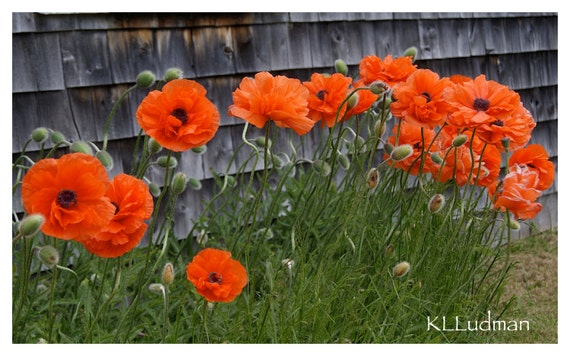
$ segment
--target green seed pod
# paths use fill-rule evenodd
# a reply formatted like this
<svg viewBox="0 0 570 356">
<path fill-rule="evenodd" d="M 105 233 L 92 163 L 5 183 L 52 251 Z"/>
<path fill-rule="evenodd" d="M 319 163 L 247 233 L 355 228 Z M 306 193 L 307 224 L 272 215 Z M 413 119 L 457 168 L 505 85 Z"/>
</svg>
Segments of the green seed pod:
<svg viewBox="0 0 570 356">
<path fill-rule="evenodd" d="M 460 147 L 467 142 L 468 138 L 468 136 L 464 134 L 461 134 L 457 136 L 452 140 L 452 145 L 455 147 Z"/>
<path fill-rule="evenodd" d="M 140 88 L 148 88 L 154 84 L 155 80 L 155 76 L 151 71 L 147 70 L 141 72 L 137 75 L 136 82 L 136 86 Z"/>
<path fill-rule="evenodd" d="M 191 189 L 195 190 L 199 190 L 202 188 L 202 184 L 201 181 L 196 178 L 192 177 L 190 177 L 188 181 L 188 183 Z"/>
<path fill-rule="evenodd" d="M 410 265 L 407 261 L 403 261 L 399 263 L 393 268 L 393 276 L 396 277 L 402 277 L 408 273 L 410 269 Z"/>
<path fill-rule="evenodd" d="M 46 245 L 39 248 L 38 249 L 38 256 L 41 261 L 47 266 L 51 268 L 57 265 L 59 261 L 59 255 L 58 251 L 54 247 L 50 245 Z"/>
<path fill-rule="evenodd" d="M 34 142 L 38 143 L 42 143 L 46 142 L 49 137 L 50 134 L 48 129 L 44 127 L 41 127 L 34 129 L 31 134 L 31 137 Z"/>
<path fill-rule="evenodd" d="M 171 285 L 173 283 L 175 276 L 174 268 L 172 263 L 169 262 L 165 264 L 165 265 L 162 272 L 161 279 L 162 283 L 167 287 Z"/>
<path fill-rule="evenodd" d="M 439 164 L 443 163 L 443 159 L 442 158 L 438 153 L 435 152 L 430 155 L 431 159 L 434 163 Z"/>
<path fill-rule="evenodd" d="M 413 46 L 411 46 L 404 51 L 403 56 L 407 56 L 412 58 L 412 62 L 414 62 L 416 58 L 418 50 L 417 47 Z"/>
<path fill-rule="evenodd" d="M 377 80 L 370 84 L 369 88 L 372 93 L 374 94 L 381 95 L 385 93 L 388 89 L 389 88 L 387 84 L 381 81 Z"/>
<path fill-rule="evenodd" d="M 180 68 L 172 67 L 174 68 L 169 68 L 165 73 L 163 77 L 164 81 L 167 82 L 171 81 L 172 80 L 179 79 L 183 77 L 183 72 Z"/>
<path fill-rule="evenodd" d="M 170 157 L 166 156 L 161 156 L 156 161 L 158 165 L 164 168 L 168 168 L 167 167 L 171 168 L 175 168 L 177 166 L 177 162 L 178 163 L 176 158 L 171 156 Z"/>
<path fill-rule="evenodd" d="M 336 72 L 344 75 L 345 77 L 348 73 L 348 67 L 346 63 L 346 62 L 341 59 L 337 59 L 334 64 L 335 70 Z"/>
<path fill-rule="evenodd" d="M 148 152 L 151 154 L 155 154 L 161 151 L 162 150 L 162 146 L 153 138 L 149 138 L 147 145 Z"/>
<path fill-rule="evenodd" d="M 206 145 L 202 145 L 202 146 L 195 147 L 191 149 L 194 153 L 200 154 L 204 154 L 207 150 L 207 146 Z"/>
<path fill-rule="evenodd" d="M 102 164 L 107 170 L 111 170 L 113 167 L 114 163 L 113 159 L 110 154 L 106 151 L 101 150 L 96 153 L 95 157 L 99 159 L 99 160 Z"/>
<path fill-rule="evenodd" d="M 323 176 L 327 176 L 331 173 L 331 169 L 330 165 L 326 162 L 321 160 L 318 160 L 313 162 L 312 166 L 315 171 Z"/>
<path fill-rule="evenodd" d="M 161 191 L 160 187 L 156 184 L 151 182 L 151 183 L 148 184 L 149 188 L 149 190 L 152 196 L 156 198 L 156 197 L 160 196 L 161 192 Z"/>
<path fill-rule="evenodd" d="M 345 170 L 348 170 L 350 166 L 350 161 L 347 155 L 340 153 L 337 157 L 337 162 L 338 162 L 340 167 Z"/>
<path fill-rule="evenodd" d="M 32 214 L 28 215 L 21 220 L 18 228 L 21 235 L 25 237 L 31 237 L 38 233 L 43 225 L 45 221 L 45 217 L 41 214 Z"/>
<path fill-rule="evenodd" d="M 76 141 L 71 144 L 70 149 L 71 152 L 80 153 L 84 153 L 89 155 L 93 155 L 93 151 L 91 147 L 87 142 L 83 141 Z"/>
<path fill-rule="evenodd" d="M 174 175 L 171 186 L 172 192 L 176 195 L 178 195 L 185 191 L 188 183 L 188 177 L 182 172 L 178 172 Z"/>
<path fill-rule="evenodd" d="M 436 213 L 440 211 L 443 207 L 445 204 L 445 197 L 441 194 L 434 194 L 436 195 L 432 196 L 428 204 L 428 208 L 431 213 Z"/>
<path fill-rule="evenodd" d="M 65 141 L 65 137 L 61 132 L 57 131 L 53 131 L 51 134 L 50 138 L 52 142 L 52 143 L 56 144 L 56 145 Z"/>
<path fill-rule="evenodd" d="M 390 155 L 390 158 L 394 161 L 400 161 L 405 159 L 409 157 L 413 154 L 413 148 L 411 145 L 407 144 L 403 144 L 394 148 Z"/>
<path fill-rule="evenodd" d="M 394 145 L 391 144 L 387 142 L 387 143 L 384 144 L 383 148 L 385 153 L 389 155 L 393 152 L 394 149 Z"/>
</svg>

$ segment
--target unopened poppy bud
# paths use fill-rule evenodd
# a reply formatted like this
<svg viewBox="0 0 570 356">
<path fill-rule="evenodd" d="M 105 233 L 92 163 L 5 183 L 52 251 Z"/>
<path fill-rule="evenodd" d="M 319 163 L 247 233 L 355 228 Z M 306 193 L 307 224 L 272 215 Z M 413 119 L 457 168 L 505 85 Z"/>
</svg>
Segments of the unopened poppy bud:
<svg viewBox="0 0 570 356">
<path fill-rule="evenodd" d="M 410 268 L 410 264 L 408 262 L 404 261 L 399 263 L 393 268 L 393 276 L 396 277 L 401 277 L 405 275 L 409 272 Z"/>
<path fill-rule="evenodd" d="M 395 146 L 387 142 L 383 146 L 384 152 L 389 155 L 393 152 Z"/>
<path fill-rule="evenodd" d="M 272 155 L 272 161 L 273 167 L 277 169 L 281 169 L 284 165 L 285 164 L 283 160 L 276 155 Z"/>
<path fill-rule="evenodd" d="M 21 220 L 18 228 L 20 233 L 24 237 L 31 237 L 38 233 L 43 225 L 45 221 L 45 217 L 41 214 L 34 213 L 36 214 L 31 214 L 27 216 Z"/>
<path fill-rule="evenodd" d="M 388 89 L 389 88 L 387 84 L 381 81 L 377 80 L 377 81 L 372 82 L 369 87 L 370 91 L 374 94 L 381 95 L 385 93 Z"/>
<path fill-rule="evenodd" d="M 313 162 L 312 166 L 315 171 L 323 176 L 327 176 L 331 173 L 331 169 L 330 165 L 326 162 L 321 160 L 318 160 Z"/>
<path fill-rule="evenodd" d="M 287 258 L 282 260 L 282 266 L 284 267 L 286 267 L 291 270 L 295 263 L 294 260 Z"/>
<path fill-rule="evenodd" d="M 354 92 L 356 93 L 351 94 L 347 101 L 347 110 L 349 110 L 354 107 L 358 104 L 359 97 L 358 96 L 358 92 Z"/>
<path fill-rule="evenodd" d="M 172 192 L 176 195 L 178 195 L 185 191 L 188 183 L 188 179 L 187 175 L 182 172 L 178 172 L 174 175 L 171 186 Z"/>
<path fill-rule="evenodd" d="M 59 261 L 59 254 L 57 250 L 57 249 L 50 245 L 45 245 L 47 246 L 43 246 L 38 249 L 38 256 L 41 261 L 47 266 L 51 268 L 57 265 Z"/>
<path fill-rule="evenodd" d="M 386 247 L 385 252 L 386 256 L 391 255 L 394 250 L 394 246 L 391 244 L 390 244 Z"/>
<path fill-rule="evenodd" d="M 175 157 L 169 156 L 171 157 L 166 156 L 162 156 L 157 159 L 157 164 L 162 167 L 165 168 L 169 167 L 170 168 L 175 168 L 177 165 L 177 160 Z"/>
<path fill-rule="evenodd" d="M 148 140 L 147 147 L 150 154 L 155 154 L 161 151 L 162 150 L 162 146 L 153 138 L 151 138 Z"/>
<path fill-rule="evenodd" d="M 409 157 L 413 154 L 413 148 L 411 145 L 407 144 L 403 144 L 394 148 L 390 154 L 390 158 L 394 161 L 400 161 L 405 159 Z"/>
<path fill-rule="evenodd" d="M 161 192 L 161 191 L 160 187 L 156 184 L 151 182 L 151 183 L 148 184 L 150 193 L 153 197 L 157 197 L 160 196 Z"/>
<path fill-rule="evenodd" d="M 261 136 L 255 139 L 255 143 L 258 147 L 263 148 L 265 148 L 266 144 L 268 145 L 268 148 L 271 147 L 271 140 L 268 140 L 266 141 L 265 137 Z"/>
<path fill-rule="evenodd" d="M 209 238 L 207 233 L 203 228 L 196 237 L 196 239 L 197 243 L 203 246 L 205 246 L 208 241 Z"/>
<path fill-rule="evenodd" d="M 438 153 L 435 152 L 430 155 L 431 159 L 434 163 L 439 164 L 443 163 L 443 159 L 442 158 Z"/>
<path fill-rule="evenodd" d="M 337 59 L 334 64 L 335 70 L 336 72 L 344 75 L 345 77 L 348 73 L 348 67 L 346 63 L 346 62 L 341 59 Z"/>
<path fill-rule="evenodd" d="M 461 134 L 457 136 L 452 140 L 452 145 L 455 147 L 460 147 L 467 142 L 468 138 L 468 136 L 464 134 Z"/>
<path fill-rule="evenodd" d="M 155 81 L 155 76 L 150 70 L 146 70 L 139 73 L 136 78 L 136 86 L 140 88 L 147 88 L 151 86 Z"/>
<path fill-rule="evenodd" d="M 160 283 L 151 283 L 148 288 L 150 292 L 161 295 L 164 293 L 164 286 Z"/>
<path fill-rule="evenodd" d="M 65 141 L 65 137 L 61 132 L 57 131 L 53 131 L 50 136 L 52 143 L 56 144 L 56 145 Z"/>
<path fill-rule="evenodd" d="M 172 67 L 174 68 L 169 68 L 165 73 L 163 78 L 165 82 L 169 82 L 169 81 L 182 78 L 183 74 L 183 71 L 179 68 L 178 68 Z"/>
<path fill-rule="evenodd" d="M 375 168 L 371 168 L 373 169 L 370 169 L 367 175 L 367 180 L 368 188 L 371 190 L 375 188 L 377 186 L 379 178 L 378 170 Z"/>
<path fill-rule="evenodd" d="M 47 128 L 43 127 L 39 127 L 39 128 L 34 129 L 31 134 L 31 137 L 34 142 L 39 143 L 44 143 L 49 137 L 49 131 Z"/>
<path fill-rule="evenodd" d="M 407 56 L 412 58 L 412 62 L 414 62 L 416 58 L 418 50 L 417 51 L 417 47 L 413 46 L 411 46 L 404 51 L 403 56 Z"/>
<path fill-rule="evenodd" d="M 350 161 L 347 155 L 343 154 L 339 154 L 337 157 L 337 161 L 342 169 L 347 170 L 349 169 L 350 165 Z"/>
<path fill-rule="evenodd" d="M 113 159 L 109 153 L 106 151 L 102 150 L 97 152 L 95 156 L 102 164 L 106 169 L 111 170 L 113 167 L 114 163 Z"/>
<path fill-rule="evenodd" d="M 162 283 L 167 287 L 171 285 L 173 283 L 175 276 L 174 268 L 172 263 L 169 262 L 165 264 L 165 265 L 162 272 L 161 279 Z"/>
<path fill-rule="evenodd" d="M 84 153 L 89 155 L 93 155 L 93 151 L 91 147 L 87 142 L 83 141 L 76 141 L 72 143 L 70 147 L 70 151 L 75 153 L 79 152 L 80 153 Z"/>
<path fill-rule="evenodd" d="M 520 223 L 517 221 L 511 218 L 509 218 L 507 222 L 508 223 L 508 227 L 512 230 L 518 231 L 519 229 L 520 231 Z"/>
<path fill-rule="evenodd" d="M 196 178 L 192 177 L 191 176 L 188 180 L 188 184 L 192 190 L 199 190 L 202 188 L 202 184 L 201 181 Z"/>
<path fill-rule="evenodd" d="M 227 178 L 227 186 L 230 187 L 235 187 L 236 185 L 236 179 L 232 176 L 226 176 Z"/>
<path fill-rule="evenodd" d="M 445 197 L 441 194 L 434 194 L 436 195 L 432 196 L 429 202 L 428 207 L 430 212 L 432 213 L 436 213 L 440 211 L 443 207 L 445 204 Z"/>
<path fill-rule="evenodd" d="M 194 153 L 200 154 L 204 154 L 207 150 L 207 146 L 205 145 L 200 145 L 202 146 L 198 146 L 191 149 Z"/>
<path fill-rule="evenodd" d="M 374 128 L 374 132 L 376 136 L 376 137 L 380 138 L 385 133 L 386 127 L 385 123 L 381 120 L 379 120 L 375 123 Z"/>
</svg>

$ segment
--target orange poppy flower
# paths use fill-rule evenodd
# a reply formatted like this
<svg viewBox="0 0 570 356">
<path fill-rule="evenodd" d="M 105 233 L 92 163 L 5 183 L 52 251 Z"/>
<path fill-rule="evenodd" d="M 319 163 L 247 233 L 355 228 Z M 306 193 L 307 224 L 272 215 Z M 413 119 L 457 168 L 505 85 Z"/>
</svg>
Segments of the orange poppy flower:
<svg viewBox="0 0 570 356">
<path fill-rule="evenodd" d="M 419 69 L 412 73 L 404 83 L 399 84 L 394 87 L 393 96 L 396 100 L 389 105 L 393 115 L 418 126 L 431 129 L 443 124 L 447 118 L 448 110 L 448 105 L 443 99 L 443 90 L 452 83 L 446 78 L 440 79 L 438 74 L 428 69 Z"/>
<path fill-rule="evenodd" d="M 472 131 L 465 130 L 461 131 L 454 127 L 450 126 L 444 126 L 439 135 L 440 150 L 438 153 L 444 160 L 443 164 L 432 166 L 432 176 L 438 181 L 445 182 L 453 179 L 458 186 L 463 186 L 466 184 L 475 184 L 486 187 L 494 183 L 500 174 L 501 162 L 501 153 L 495 146 L 487 145 L 479 139 L 475 134 L 474 138 Z M 467 136 L 467 141 L 459 147 L 452 147 L 452 142 L 459 132 Z"/>
<path fill-rule="evenodd" d="M 115 208 L 115 213 L 109 224 L 98 233 L 80 241 L 88 251 L 101 257 L 110 258 L 121 256 L 132 249 L 139 244 L 147 228 L 147 224 L 143 221 L 149 219 L 153 210 L 153 199 L 145 182 L 127 174 L 121 173 L 115 177 L 106 193 L 106 195 L 111 201 Z"/>
<path fill-rule="evenodd" d="M 352 116 L 364 113 L 378 100 L 378 95 L 373 93 L 369 90 L 365 89 L 361 89 L 356 91 L 353 95 L 357 96 L 357 101 L 355 105 L 347 110 L 345 114 L 345 120 L 349 120 Z M 353 88 L 348 90 L 347 96 L 356 88 L 364 88 L 365 84 L 361 80 L 353 81 Z"/>
<path fill-rule="evenodd" d="M 391 88 L 396 84 L 405 81 L 416 69 L 416 65 L 414 65 L 410 56 L 404 56 L 393 59 L 391 55 L 387 55 L 383 60 L 373 54 L 365 57 L 360 61 L 359 68 L 359 74 L 362 81 L 367 85 L 378 80 L 383 82 Z"/>
<path fill-rule="evenodd" d="M 457 74 L 449 77 L 449 80 L 454 83 L 457 84 L 459 84 L 470 81 L 473 79 L 471 78 L 463 75 Z"/>
<path fill-rule="evenodd" d="M 240 293 L 247 283 L 247 272 L 240 262 L 231 258 L 231 252 L 211 248 L 207 248 L 200 251 L 186 267 L 187 279 L 196 287 L 196 291 L 206 299 L 211 302 L 231 302 Z"/>
<path fill-rule="evenodd" d="M 473 80 L 467 81 L 460 84 L 455 84 L 450 86 L 444 90 L 444 99 L 450 104 L 450 115 L 448 119 L 448 123 L 454 126 L 472 128 L 477 127 L 482 124 L 490 124 L 498 120 L 503 120 L 514 112 L 520 106 L 520 98 L 518 94 L 507 87 L 491 80 L 486 80 L 485 75 L 480 75 Z"/>
<path fill-rule="evenodd" d="M 488 187 L 489 196 L 494 204 L 494 208 L 503 211 L 508 210 L 513 213 L 515 219 L 533 219 L 541 210 L 543 206 L 539 203 L 535 202 L 542 192 L 536 188 L 539 182 L 539 174 L 535 171 L 531 171 L 527 166 L 519 166 L 515 164 L 510 172 L 501 180 L 497 181 Z"/>
<path fill-rule="evenodd" d="M 153 90 L 143 99 L 136 112 L 137 121 L 146 134 L 153 138 L 162 146 L 173 151 L 180 152 L 206 144 L 214 137 L 219 127 L 220 116 L 216 107 L 206 96 L 207 90 L 195 81 L 186 79 L 175 79 L 165 84 L 161 91 Z"/>
<path fill-rule="evenodd" d="M 435 151 L 437 146 L 436 144 L 430 145 L 435 138 L 435 132 L 430 129 L 426 129 L 403 121 L 399 121 L 400 130 L 398 135 L 398 124 L 393 127 L 393 135 L 388 137 L 387 142 L 395 146 L 407 144 L 413 146 L 413 154 L 402 160 L 394 162 L 388 159 L 387 164 L 408 171 L 412 175 L 418 175 L 419 171 L 422 166 L 422 173 L 431 172 L 433 163 L 430 157 L 430 153 L 425 150 L 430 146 L 430 152 Z M 385 159 L 390 158 L 385 153 Z M 423 129 L 423 138 L 422 136 Z"/>
<path fill-rule="evenodd" d="M 308 117 L 315 121 L 321 121 L 323 127 L 325 124 L 329 127 L 333 127 L 337 121 L 342 120 L 347 109 L 346 103 L 344 103 L 341 109 L 340 105 L 346 98 L 348 88 L 352 81 L 352 79 L 339 73 L 335 73 L 327 77 L 319 73 L 313 73 L 310 80 L 302 84 L 309 90 L 310 94 L 308 101 L 309 112 Z"/>
<path fill-rule="evenodd" d="M 263 128 L 267 121 L 272 120 L 279 127 L 293 129 L 298 135 L 303 135 L 311 130 L 316 122 L 307 117 L 309 112 L 308 103 L 309 91 L 298 79 L 294 79 L 283 76 L 273 76 L 267 72 L 258 72 L 254 78 L 245 77 L 233 94 L 233 103 L 228 110 L 228 115 L 240 118 L 259 128 Z"/>
<path fill-rule="evenodd" d="M 510 115 L 508 115 L 489 123 L 484 123 L 477 128 L 477 136 L 484 142 L 495 145 L 502 151 L 504 150 L 503 140 L 509 139 L 509 150 L 515 150 L 527 144 L 531 137 L 532 131 L 536 125 L 529 111 L 521 105 Z"/>
<path fill-rule="evenodd" d="M 526 147 L 514 151 L 509 159 L 509 167 L 516 165 L 521 166 L 525 166 L 529 168 L 529 170 L 534 171 L 538 173 L 539 180 L 536 188 L 540 190 L 546 190 L 551 186 L 554 180 L 555 172 L 555 167 L 553 162 L 549 161 L 549 155 L 542 145 L 538 144 L 531 144 Z"/>
<path fill-rule="evenodd" d="M 45 222 L 41 229 L 44 234 L 66 240 L 75 239 L 98 233 L 102 227 L 107 225 L 113 216 L 115 208 L 105 193 L 110 183 L 106 170 L 97 158 L 83 153 L 71 153 L 63 156 L 58 159 L 48 158 L 40 160 L 31 167 L 22 180 L 22 198 L 24 208 L 28 214 L 41 213 L 45 218 Z"/>
</svg>

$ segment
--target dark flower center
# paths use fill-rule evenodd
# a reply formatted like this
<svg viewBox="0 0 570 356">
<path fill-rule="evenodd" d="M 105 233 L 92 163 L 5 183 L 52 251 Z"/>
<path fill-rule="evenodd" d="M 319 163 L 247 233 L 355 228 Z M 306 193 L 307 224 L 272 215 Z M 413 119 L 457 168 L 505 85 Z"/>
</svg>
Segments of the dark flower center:
<svg viewBox="0 0 570 356">
<path fill-rule="evenodd" d="M 429 93 L 427 92 L 422 92 L 420 95 L 425 97 L 427 102 L 430 102 L 431 101 L 431 97 Z"/>
<path fill-rule="evenodd" d="M 325 90 L 321 90 L 319 91 L 315 94 L 320 100 L 324 100 L 325 94 L 329 93 Z"/>
<path fill-rule="evenodd" d="M 115 205 L 115 213 L 113 214 L 117 215 L 119 212 L 120 211 L 119 206 L 117 203 L 113 202 L 111 202 L 114 207 Z"/>
<path fill-rule="evenodd" d="M 172 111 L 171 115 L 175 117 L 183 123 L 185 123 L 187 120 L 187 114 L 185 110 L 180 108 L 176 108 L 176 109 Z"/>
<path fill-rule="evenodd" d="M 497 120 L 493 122 L 492 121 L 491 125 L 500 126 L 498 127 L 503 127 L 504 125 L 503 121 L 499 120 Z"/>
<path fill-rule="evenodd" d="M 485 111 L 489 109 L 490 102 L 488 100 L 480 98 L 476 98 L 474 101 L 473 106 L 474 109 L 478 111 Z"/>
<path fill-rule="evenodd" d="M 213 283 L 221 284 L 222 282 L 222 275 L 217 273 L 218 272 L 210 272 L 208 276 L 208 282 Z"/>
<path fill-rule="evenodd" d="M 71 190 L 65 189 L 59 192 L 57 196 L 57 204 L 63 208 L 68 208 L 76 204 L 77 202 L 77 197 L 75 192 Z"/>
</svg>

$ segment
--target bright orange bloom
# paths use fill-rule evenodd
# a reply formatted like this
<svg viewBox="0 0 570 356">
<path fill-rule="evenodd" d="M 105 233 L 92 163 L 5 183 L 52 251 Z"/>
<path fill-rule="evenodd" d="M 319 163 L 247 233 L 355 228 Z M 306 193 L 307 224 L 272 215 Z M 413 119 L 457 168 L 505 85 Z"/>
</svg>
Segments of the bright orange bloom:
<svg viewBox="0 0 570 356">
<path fill-rule="evenodd" d="M 102 229 L 99 233 L 89 237 L 80 241 L 88 251 L 101 257 L 110 258 L 121 256 L 132 249 L 139 244 L 146 230 L 147 226 L 144 220 L 149 219 L 153 210 L 153 199 L 145 182 L 127 174 L 122 173 L 115 176 L 106 194 L 111 201 L 115 208 L 115 213 L 109 224 Z"/>
<path fill-rule="evenodd" d="M 523 167 L 524 166 L 528 167 L 529 170 L 534 171 L 538 173 L 539 181 L 536 188 L 540 190 L 546 190 L 551 186 L 554 180 L 555 172 L 555 167 L 553 162 L 549 161 L 549 155 L 543 146 L 539 144 L 531 144 L 526 147 L 514 151 L 509 159 L 509 167 L 516 165 Z"/>
<path fill-rule="evenodd" d="M 303 135 L 311 130 L 315 122 L 308 117 L 309 111 L 308 105 L 309 91 L 298 79 L 294 79 L 283 76 L 273 76 L 267 72 L 258 72 L 254 78 L 245 77 L 233 94 L 233 103 L 228 110 L 228 115 L 240 118 L 259 128 L 263 128 L 267 121 L 272 120 L 278 127 L 291 128 L 299 135 Z"/>
<path fill-rule="evenodd" d="M 531 137 L 532 131 L 536 125 L 529 111 L 524 108 L 522 104 L 510 115 L 505 116 L 490 123 L 486 123 L 479 126 L 476 132 L 478 137 L 485 142 L 494 145 L 502 151 L 504 151 L 503 140 L 507 139 L 509 142 L 509 150 L 515 150 L 527 144 Z"/>
<path fill-rule="evenodd" d="M 347 109 L 346 101 L 341 108 L 340 106 L 347 97 L 347 91 L 352 79 L 339 73 L 335 73 L 327 77 L 319 73 L 313 73 L 310 80 L 302 84 L 309 90 L 310 94 L 308 101 L 309 112 L 308 117 L 315 121 L 321 121 L 323 126 L 333 127 L 337 122 L 342 120 Z"/>
<path fill-rule="evenodd" d="M 367 85 L 378 80 L 383 82 L 392 88 L 398 83 L 403 82 L 416 70 L 416 65 L 414 65 L 410 56 L 404 56 L 393 59 L 391 55 L 387 55 L 383 60 L 373 54 L 365 57 L 360 61 L 359 68 L 360 72 L 359 73 L 361 80 Z"/>
<path fill-rule="evenodd" d="M 373 93 L 367 89 L 361 89 L 356 91 L 353 95 L 357 97 L 356 105 L 346 111 L 345 115 L 345 119 L 349 120 L 352 116 L 364 113 L 366 111 L 378 100 L 378 95 Z M 348 96 L 355 88 L 364 88 L 365 84 L 361 80 L 353 81 L 353 88 L 348 90 Z"/>
<path fill-rule="evenodd" d="M 157 90 L 151 91 L 138 107 L 136 114 L 137 121 L 146 134 L 153 138 L 162 146 L 173 151 L 179 152 L 203 145 L 210 141 L 216 133 L 219 127 L 220 116 L 216 107 L 206 96 L 207 90 L 195 81 L 186 79 L 175 79 L 165 84 L 161 91 Z"/>
<path fill-rule="evenodd" d="M 454 83 L 457 84 L 459 84 L 470 81 L 473 79 L 471 78 L 463 75 L 457 74 L 449 77 L 449 80 Z"/>
<path fill-rule="evenodd" d="M 448 105 L 443 99 L 443 90 L 452 83 L 446 78 L 440 79 L 438 74 L 428 69 L 419 69 L 412 73 L 404 83 L 399 84 L 394 87 L 393 96 L 396 100 L 389 105 L 393 115 L 403 120 L 421 127 L 432 129 L 444 123 L 447 117 L 448 109 Z"/>
<path fill-rule="evenodd" d="M 433 166 L 432 174 L 437 181 L 443 182 L 453 180 L 458 186 L 462 186 L 466 184 L 475 184 L 486 187 L 494 183 L 500 174 L 501 158 L 500 151 L 494 146 L 485 144 L 475 135 L 470 131 L 460 131 L 468 137 L 466 142 L 459 147 L 452 147 L 452 141 L 458 134 L 458 129 L 451 126 L 445 126 L 440 133 L 439 138 L 440 151 L 438 153 L 444 160 L 443 164 Z"/>
<path fill-rule="evenodd" d="M 247 283 L 247 272 L 240 262 L 231 258 L 231 252 L 211 248 L 207 248 L 200 251 L 187 266 L 186 270 L 187 278 L 196 287 L 196 291 L 206 299 L 211 302 L 231 302 L 240 293 Z"/>
<path fill-rule="evenodd" d="M 448 123 L 454 126 L 472 128 L 502 120 L 511 115 L 520 106 L 520 98 L 518 94 L 507 87 L 491 80 L 486 80 L 485 75 L 480 75 L 473 80 L 467 81 L 460 84 L 454 84 L 444 90 L 444 99 L 450 104 L 450 115 L 448 119 Z"/>
<path fill-rule="evenodd" d="M 539 176 L 536 171 L 532 171 L 526 166 L 522 166 L 514 165 L 509 173 L 501 180 L 496 181 L 495 183 L 488 187 L 489 196 L 494 204 L 494 208 L 503 211 L 508 210 L 513 213 L 515 219 L 533 219 L 541 210 L 543 206 L 539 203 L 535 202 L 542 192 L 537 187 L 539 180 Z"/>
<path fill-rule="evenodd" d="M 422 128 L 418 126 L 410 124 L 404 121 L 400 121 L 399 124 L 394 126 L 392 136 L 388 137 L 387 142 L 395 146 L 406 144 L 412 145 L 413 149 L 412 155 L 402 160 L 394 162 L 390 160 L 388 164 L 406 171 L 409 171 L 411 175 L 418 175 L 421 166 L 422 173 L 431 172 L 433 163 L 430 157 L 430 153 L 436 150 L 437 144 L 430 145 L 435 138 L 435 134 L 434 130 Z M 431 147 L 428 154 L 427 147 Z M 386 154 L 385 159 L 390 158 Z M 398 134 L 398 126 L 400 127 Z"/>
<path fill-rule="evenodd" d="M 48 158 L 40 160 L 31 167 L 22 180 L 22 196 L 24 208 L 28 214 L 40 213 L 45 217 L 45 222 L 42 228 L 44 234 L 66 240 L 75 239 L 98 233 L 102 227 L 106 226 L 113 216 L 115 208 L 105 193 L 110 183 L 106 170 L 97 158 L 83 153 L 73 153 L 65 155 L 58 159 Z"/>
</svg>

